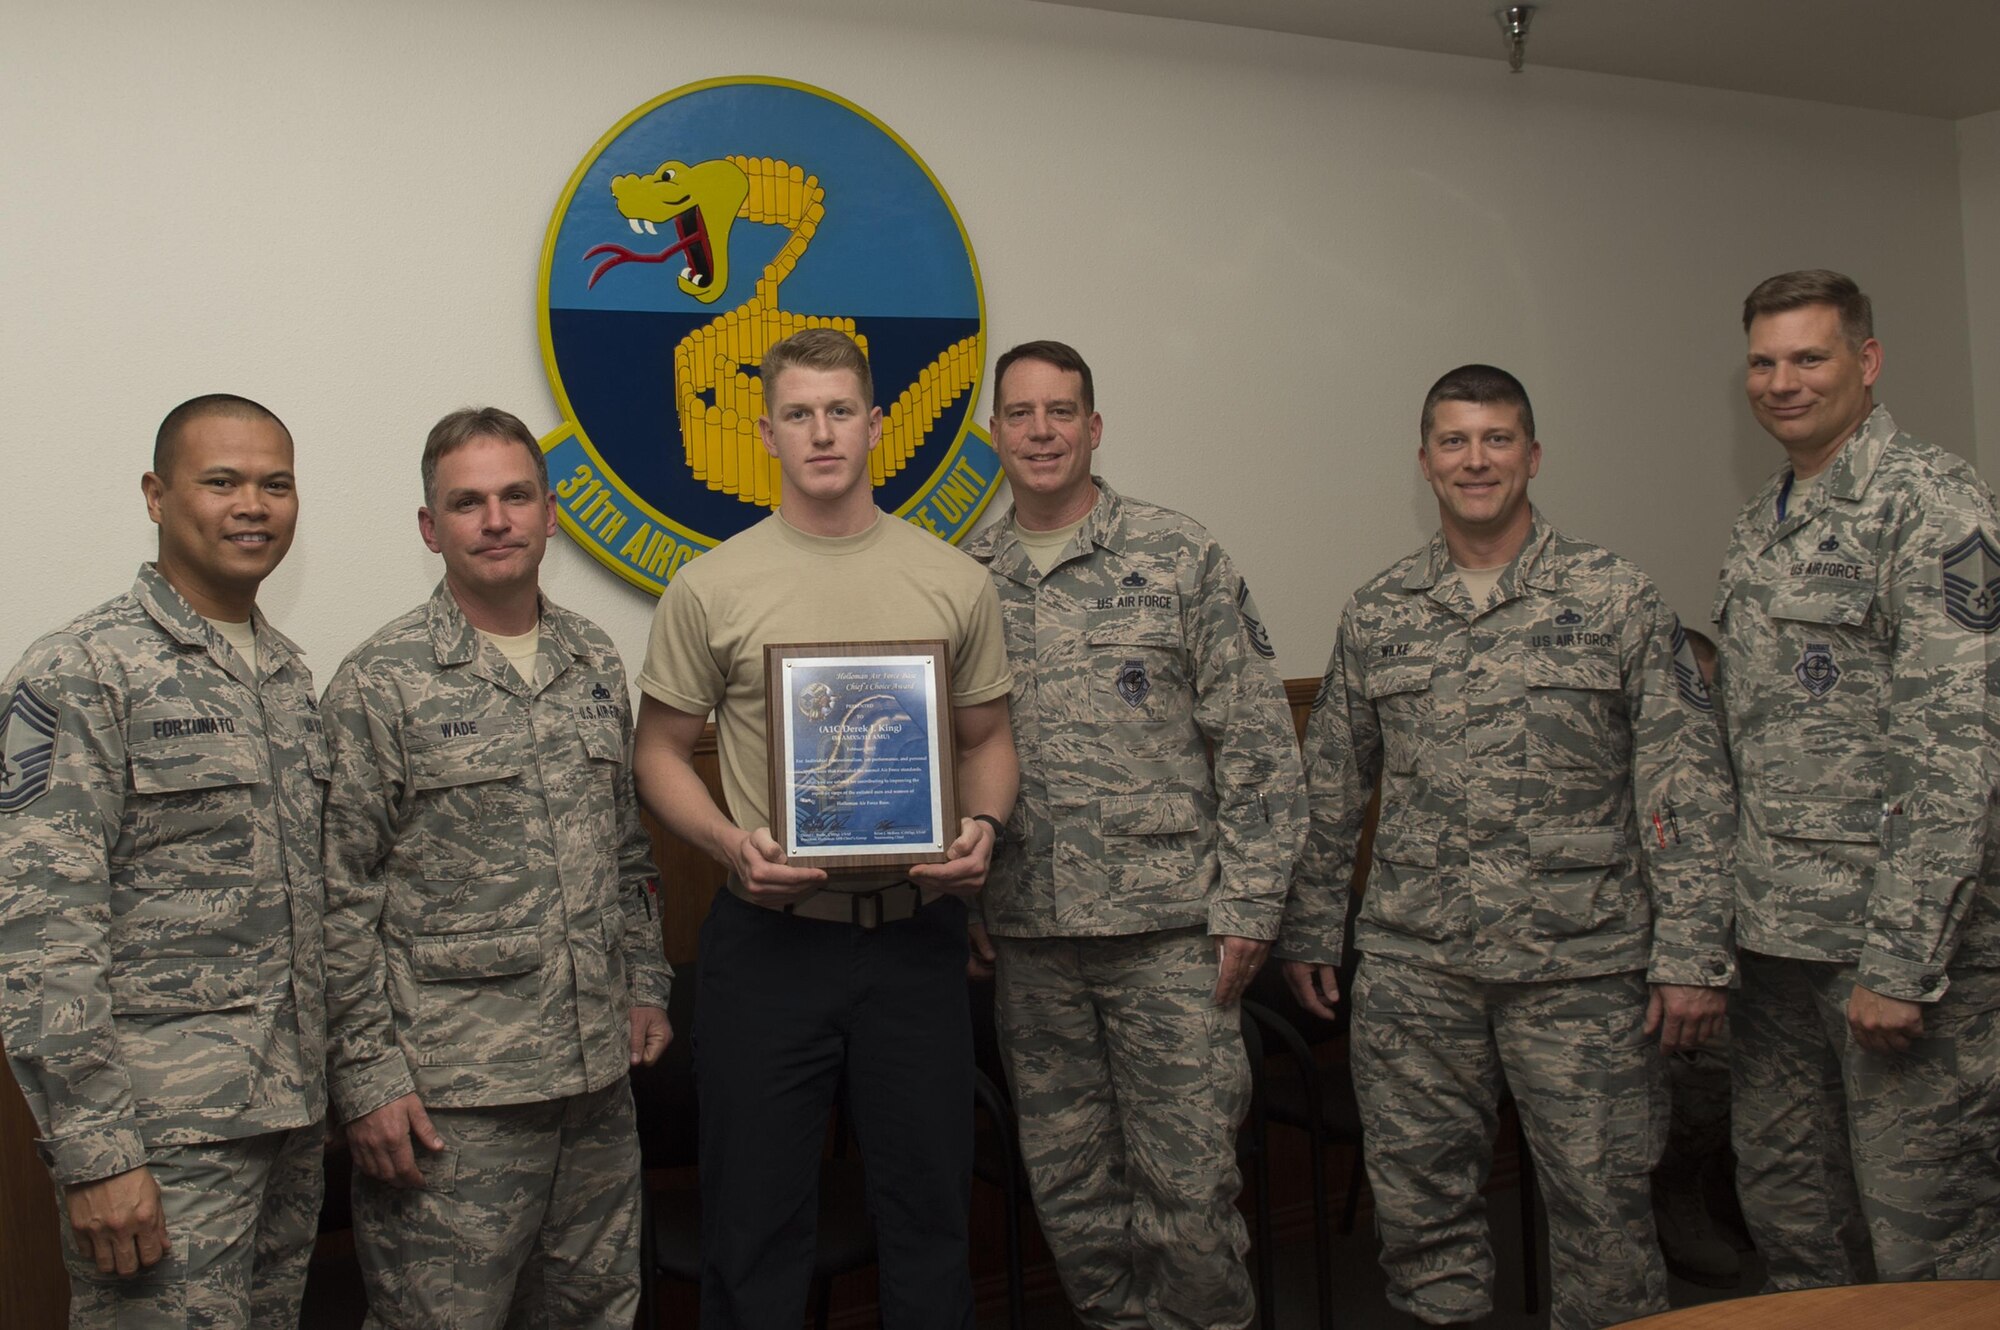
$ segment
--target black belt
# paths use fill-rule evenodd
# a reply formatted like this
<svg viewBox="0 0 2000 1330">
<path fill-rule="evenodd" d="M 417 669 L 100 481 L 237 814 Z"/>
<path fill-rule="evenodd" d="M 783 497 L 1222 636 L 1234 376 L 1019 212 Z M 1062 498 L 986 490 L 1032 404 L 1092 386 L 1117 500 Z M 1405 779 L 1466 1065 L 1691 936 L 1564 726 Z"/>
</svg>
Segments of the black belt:
<svg viewBox="0 0 2000 1330">
<path fill-rule="evenodd" d="M 741 899 L 790 915 L 819 921 L 849 924 L 868 930 L 912 917 L 924 903 L 918 886 L 906 880 L 871 890 L 855 892 L 822 889 L 801 900 L 780 905 L 763 903 L 752 898 L 733 873 L 728 882 L 729 889 Z"/>
</svg>

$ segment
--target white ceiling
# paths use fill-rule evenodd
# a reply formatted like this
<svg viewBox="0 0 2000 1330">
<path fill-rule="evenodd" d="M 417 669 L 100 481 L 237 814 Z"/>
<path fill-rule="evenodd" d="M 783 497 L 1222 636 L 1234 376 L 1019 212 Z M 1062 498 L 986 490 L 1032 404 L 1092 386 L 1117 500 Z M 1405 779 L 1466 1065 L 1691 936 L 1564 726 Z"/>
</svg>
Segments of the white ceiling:
<svg viewBox="0 0 2000 1330">
<path fill-rule="evenodd" d="M 1645 78 L 1954 119 L 2000 109 L 2000 0 L 1540 0 L 1531 21 L 1526 64 Z M 1500 0 L 1047 0 L 1077 7 L 1218 23 L 1447 54 L 1506 59 L 1506 46 L 1496 16 Z"/>
</svg>

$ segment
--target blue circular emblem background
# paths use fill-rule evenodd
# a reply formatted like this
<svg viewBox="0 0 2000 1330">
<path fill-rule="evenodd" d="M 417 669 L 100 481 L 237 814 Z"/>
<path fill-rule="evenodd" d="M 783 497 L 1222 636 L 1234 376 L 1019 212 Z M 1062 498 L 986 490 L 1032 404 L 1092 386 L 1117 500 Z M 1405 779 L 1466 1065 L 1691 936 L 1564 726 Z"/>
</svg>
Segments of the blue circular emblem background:
<svg viewBox="0 0 2000 1330">
<path fill-rule="evenodd" d="M 972 382 L 933 422 L 908 463 L 876 488 L 878 504 L 956 541 L 994 493 L 1000 468 L 987 440 L 971 423 L 983 367 L 983 299 L 970 243 L 949 200 L 922 161 L 887 127 L 828 92 L 779 79 L 735 78 L 688 85 L 635 110 L 599 142 L 574 173 L 557 206 L 543 247 L 540 330 L 550 385 L 566 420 L 543 441 L 565 528 L 619 575 L 657 592 L 681 562 L 762 519 L 770 510 L 695 479 L 684 454 L 674 378 L 675 350 L 685 337 L 748 303 L 760 276 L 798 229 L 739 215 L 726 233 L 727 269 L 721 290 L 705 303 L 678 283 L 683 260 L 603 262 L 611 247 L 648 258 L 677 242 L 672 222 L 641 235 L 612 195 L 614 176 L 652 176 L 665 162 L 710 163 L 722 158 L 772 159 L 799 168 L 824 191 L 824 217 L 802 231 L 806 244 L 776 290 L 779 311 L 850 320 L 868 347 L 878 403 L 887 408 L 947 347 L 977 338 Z M 662 539 L 688 547 L 670 553 Z"/>
</svg>

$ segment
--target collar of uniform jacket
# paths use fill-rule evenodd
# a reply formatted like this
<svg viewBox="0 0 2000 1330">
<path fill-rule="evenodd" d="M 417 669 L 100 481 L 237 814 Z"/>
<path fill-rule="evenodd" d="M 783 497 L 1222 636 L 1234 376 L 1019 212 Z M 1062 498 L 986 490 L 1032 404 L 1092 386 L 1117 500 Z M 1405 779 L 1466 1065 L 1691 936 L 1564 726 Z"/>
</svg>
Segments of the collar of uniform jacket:
<svg viewBox="0 0 2000 1330">
<path fill-rule="evenodd" d="M 189 646 L 207 649 L 213 654 L 226 644 L 220 636 L 151 563 L 142 563 L 135 581 L 132 594 L 149 616 L 177 641 Z M 261 610 L 253 605 L 252 620 L 264 674 L 275 674 L 288 661 L 303 654 L 295 643 L 272 626 Z"/>
<path fill-rule="evenodd" d="M 1087 547 L 1097 544 L 1121 555 L 1127 543 L 1122 498 L 1101 477 L 1093 473 L 1092 479 L 1099 496 L 1075 537 Z M 993 529 L 990 566 L 998 574 L 1028 585 L 1034 572 L 1033 565 L 1018 540 L 1014 523 L 1015 509 L 1012 505 Z"/>
<path fill-rule="evenodd" d="M 1556 590 L 1560 583 L 1560 572 L 1549 549 L 1556 531 L 1531 504 L 1531 527 L 1522 548 L 1498 582 L 1499 602 L 1512 598 L 1516 587 L 1523 585 L 1543 590 Z M 1453 570 L 1453 562 L 1443 532 L 1440 528 L 1433 536 L 1424 556 L 1415 563 L 1402 586 L 1409 591 L 1429 591 Z"/>
<path fill-rule="evenodd" d="M 1797 506 L 1789 506 L 1783 521 L 1777 516 L 1777 498 L 1793 475 L 1789 460 L 1772 474 L 1751 505 L 1767 533 L 1793 530 L 1825 507 L 1830 497 L 1853 502 L 1865 494 L 1887 446 L 1900 433 L 1887 408 L 1878 404 L 1836 455 L 1820 480 Z"/>
<path fill-rule="evenodd" d="M 427 607 L 428 627 L 436 661 L 440 666 L 463 665 L 478 659 L 480 644 L 477 631 L 466 618 L 444 580 L 439 580 Z M 584 658 L 590 654 L 588 647 L 568 622 L 568 617 L 543 596 L 539 596 L 539 626 L 542 634 L 553 639 L 571 658 Z"/>
</svg>

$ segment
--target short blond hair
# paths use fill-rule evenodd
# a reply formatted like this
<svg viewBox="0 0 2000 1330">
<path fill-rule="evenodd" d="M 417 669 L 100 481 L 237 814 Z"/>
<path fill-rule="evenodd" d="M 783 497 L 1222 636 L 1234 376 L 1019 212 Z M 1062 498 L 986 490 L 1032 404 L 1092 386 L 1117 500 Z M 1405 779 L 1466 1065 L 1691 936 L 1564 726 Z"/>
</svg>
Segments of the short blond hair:
<svg viewBox="0 0 2000 1330">
<path fill-rule="evenodd" d="M 872 408 L 874 404 L 873 381 L 867 358 L 857 343 L 848 334 L 832 328 L 809 328 L 793 334 L 775 343 L 766 351 L 759 368 L 767 404 L 771 399 L 772 387 L 785 369 L 802 368 L 831 372 L 844 370 L 852 372 L 859 382 L 864 408 Z"/>
</svg>

